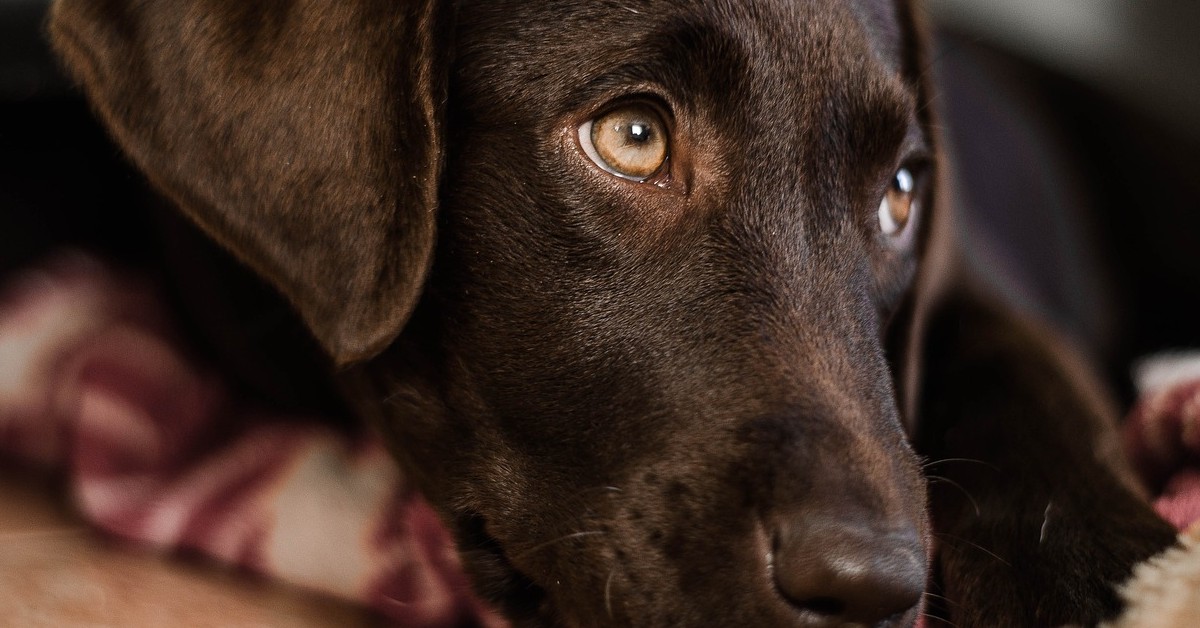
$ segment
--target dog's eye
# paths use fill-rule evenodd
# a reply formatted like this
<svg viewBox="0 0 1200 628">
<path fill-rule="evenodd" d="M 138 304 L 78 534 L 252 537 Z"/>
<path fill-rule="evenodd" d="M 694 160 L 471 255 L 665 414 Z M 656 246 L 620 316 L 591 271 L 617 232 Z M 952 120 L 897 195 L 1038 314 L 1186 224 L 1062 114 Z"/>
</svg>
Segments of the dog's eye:
<svg viewBox="0 0 1200 628">
<path fill-rule="evenodd" d="M 878 216 L 881 230 L 886 236 L 895 237 L 903 233 L 908 225 L 912 220 L 917 209 L 916 192 L 916 179 L 913 171 L 906 167 L 902 167 L 895 172 L 887 191 L 884 195 L 878 211 Z"/>
<path fill-rule="evenodd" d="M 668 138 L 666 124 L 656 110 L 646 105 L 634 104 L 620 107 L 585 123 L 579 127 L 580 145 L 591 160 L 607 172 L 634 181 L 645 181 L 661 171 L 668 158 Z"/>
</svg>

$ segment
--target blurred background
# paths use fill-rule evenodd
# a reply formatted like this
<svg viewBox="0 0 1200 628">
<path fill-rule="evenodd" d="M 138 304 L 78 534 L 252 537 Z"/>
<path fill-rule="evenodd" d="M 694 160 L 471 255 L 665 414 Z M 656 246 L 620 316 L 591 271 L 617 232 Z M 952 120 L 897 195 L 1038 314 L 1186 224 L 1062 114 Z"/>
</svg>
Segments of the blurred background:
<svg viewBox="0 0 1200 628">
<path fill-rule="evenodd" d="M 1192 0 L 926 0 L 927 9 L 940 34 L 934 55 L 948 140 L 958 174 L 960 223 L 976 266 L 1014 300 L 1052 319 L 1089 349 L 1128 403 L 1133 392 L 1128 378 L 1130 362 L 1154 351 L 1200 348 L 1200 122 L 1200 3 Z"/>
<path fill-rule="evenodd" d="M 943 121 L 961 185 L 957 205 L 973 263 L 1015 302 L 1043 314 L 1074 335 L 1129 399 L 1128 366 L 1135 357 L 1162 349 L 1200 347 L 1200 87 L 1200 2 L 1189 0 L 927 0 L 927 11 L 939 34 L 932 58 L 941 84 Z M 24 265 L 65 242 L 79 244 L 122 262 L 159 269 L 161 259 L 186 249 L 170 244 L 185 227 L 169 226 L 166 241 L 161 234 L 166 218 L 90 116 L 87 107 L 63 80 L 39 36 L 47 0 L 0 0 L 0 273 Z"/>
</svg>

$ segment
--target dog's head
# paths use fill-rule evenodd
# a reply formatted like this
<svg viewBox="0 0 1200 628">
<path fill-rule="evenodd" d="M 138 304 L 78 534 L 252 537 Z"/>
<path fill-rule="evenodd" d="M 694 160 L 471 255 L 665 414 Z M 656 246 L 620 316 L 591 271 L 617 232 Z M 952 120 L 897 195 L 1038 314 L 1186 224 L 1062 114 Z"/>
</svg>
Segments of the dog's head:
<svg viewBox="0 0 1200 628">
<path fill-rule="evenodd" d="M 618 1 L 431 1 L 61 0 L 50 28 L 56 44 L 131 157 L 182 209 L 287 294 L 329 352 L 347 364 L 402 459 L 455 529 L 480 590 L 529 625 L 749 626 L 904 625 L 914 620 L 927 574 L 928 533 L 921 474 L 902 430 L 887 338 L 899 336 L 930 217 L 934 143 L 911 9 L 894 0 Z"/>
</svg>

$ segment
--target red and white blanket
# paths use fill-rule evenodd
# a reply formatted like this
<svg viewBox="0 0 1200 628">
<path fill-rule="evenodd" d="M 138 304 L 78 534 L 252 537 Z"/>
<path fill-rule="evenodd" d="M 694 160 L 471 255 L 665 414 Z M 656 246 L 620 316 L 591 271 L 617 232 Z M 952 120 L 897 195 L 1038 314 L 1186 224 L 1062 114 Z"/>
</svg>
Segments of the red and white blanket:
<svg viewBox="0 0 1200 628">
<path fill-rule="evenodd" d="M 405 481 L 378 442 L 359 442 L 305 417 L 272 416 L 242 406 L 225 391 L 219 376 L 188 360 L 152 290 L 81 255 L 65 255 L 0 285 L 0 459 L 65 470 L 78 509 L 93 525 L 123 539 L 165 550 L 189 551 L 331 595 L 366 604 L 402 627 L 505 626 L 506 622 L 471 595 L 451 539 L 430 506 Z"/>
<path fill-rule="evenodd" d="M 1181 530 L 1187 529 L 1200 520 L 1200 352 L 1161 355 L 1143 362 L 1134 370 L 1141 396 L 1123 427 L 1124 446 L 1131 461 L 1143 480 L 1157 495 L 1155 506 L 1160 515 Z"/>
<path fill-rule="evenodd" d="M 185 550 L 369 606 L 404 628 L 476 625 L 500 628 L 507 623 L 471 594 L 449 536 L 428 504 L 403 478 L 377 442 L 357 441 L 312 419 L 268 415 L 243 406 L 228 394 L 218 376 L 188 358 L 153 290 L 134 279 L 118 275 L 95 260 L 74 253 L 9 279 L 0 289 L 0 456 L 26 464 L 65 470 L 80 513 L 99 528 L 127 540 L 172 551 Z M 1157 509 L 1181 530 L 1200 518 L 1200 357 L 1151 364 L 1143 370 L 1144 396 L 1124 428 L 1125 443 L 1135 464 L 1150 484 L 1163 488 Z"/>
</svg>

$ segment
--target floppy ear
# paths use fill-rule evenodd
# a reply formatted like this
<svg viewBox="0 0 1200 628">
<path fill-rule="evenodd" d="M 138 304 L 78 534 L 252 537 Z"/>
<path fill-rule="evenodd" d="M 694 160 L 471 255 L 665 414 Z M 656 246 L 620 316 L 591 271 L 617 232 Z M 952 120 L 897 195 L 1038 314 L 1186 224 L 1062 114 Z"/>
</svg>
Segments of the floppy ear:
<svg viewBox="0 0 1200 628">
<path fill-rule="evenodd" d="M 149 178 L 207 232 L 274 284 L 294 304 L 312 331 L 340 364 L 372 357 L 397 336 L 415 305 L 431 262 L 440 161 L 441 110 L 445 89 L 438 41 L 442 20 L 435 0 L 57 0 L 48 23 L 52 42 L 124 150 Z"/>
</svg>

